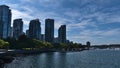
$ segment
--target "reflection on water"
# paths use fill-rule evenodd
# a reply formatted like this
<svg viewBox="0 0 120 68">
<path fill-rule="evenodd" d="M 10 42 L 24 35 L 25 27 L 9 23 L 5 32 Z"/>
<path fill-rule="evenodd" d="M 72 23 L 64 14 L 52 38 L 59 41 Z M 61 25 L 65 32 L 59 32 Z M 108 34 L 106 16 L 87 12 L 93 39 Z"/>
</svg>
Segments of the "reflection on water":
<svg viewBox="0 0 120 68">
<path fill-rule="evenodd" d="M 37 55 L 30 56 L 18 57 L 11 63 L 10 64 L 6 64 L 4 68 L 120 68 L 120 62 L 119 64 L 120 59 L 119 56 L 120 58 L 120 50 L 92 50 L 88 51 L 76 52 L 60 53 L 56 52 L 50 53 L 44 53 Z"/>
<path fill-rule="evenodd" d="M 62 53 L 52 52 L 54 53 L 50 52 L 52 53 L 43 53 L 39 55 L 27 56 L 22 57 L 18 57 L 10 64 L 5 65 L 5 68 L 40 68 L 38 67 L 43 68 L 56 68 L 57 67 L 58 68 L 65 67 L 65 63 L 66 59 L 65 60 L 66 56 L 66 53 Z"/>
</svg>

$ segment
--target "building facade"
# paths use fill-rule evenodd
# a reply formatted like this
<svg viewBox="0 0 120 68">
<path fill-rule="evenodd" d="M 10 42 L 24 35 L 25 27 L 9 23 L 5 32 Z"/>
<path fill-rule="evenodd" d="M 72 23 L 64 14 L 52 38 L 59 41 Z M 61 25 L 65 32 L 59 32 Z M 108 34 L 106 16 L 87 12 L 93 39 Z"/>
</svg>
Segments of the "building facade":
<svg viewBox="0 0 120 68">
<path fill-rule="evenodd" d="M 11 33 L 10 30 L 11 32 L 11 11 L 9 7 L 5 5 L 0 5 L 0 38 L 4 38 L 4 39 L 8 37 L 10 37 Z"/>
<path fill-rule="evenodd" d="M 41 36 L 41 26 L 40 28 L 41 22 L 40 24 L 39 19 L 33 19 L 35 20 L 31 20 L 29 26 L 29 31 L 28 35 L 29 33 L 28 37 L 34 39 L 40 40 L 41 39 L 40 34 Z"/>
<path fill-rule="evenodd" d="M 12 39 L 13 35 L 13 27 L 11 27 L 10 32 L 10 36 Z"/>
<path fill-rule="evenodd" d="M 15 19 L 13 22 L 13 38 L 18 39 L 19 36 L 23 34 L 23 23 L 22 19 Z"/>
<path fill-rule="evenodd" d="M 45 34 L 41 34 L 41 41 L 45 42 Z"/>
<path fill-rule="evenodd" d="M 29 29 L 27 29 L 26 32 L 26 36 L 29 37 Z"/>
<path fill-rule="evenodd" d="M 54 43 L 60 43 L 59 40 L 59 38 L 57 37 L 54 38 Z"/>
<path fill-rule="evenodd" d="M 61 25 L 61 26 L 58 31 L 58 36 L 60 44 L 61 43 L 66 43 L 66 25 Z"/>
<path fill-rule="evenodd" d="M 47 42 L 54 43 L 54 19 L 46 19 L 45 22 L 45 41 Z"/>
</svg>

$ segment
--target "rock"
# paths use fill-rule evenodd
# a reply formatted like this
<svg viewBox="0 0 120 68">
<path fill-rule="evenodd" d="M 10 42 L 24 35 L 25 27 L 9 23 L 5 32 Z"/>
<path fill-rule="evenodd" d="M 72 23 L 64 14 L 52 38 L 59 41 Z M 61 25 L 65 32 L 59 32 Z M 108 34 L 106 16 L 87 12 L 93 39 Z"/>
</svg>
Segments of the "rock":
<svg viewBox="0 0 120 68">
<path fill-rule="evenodd" d="M 15 59 L 11 56 L 3 56 L 5 57 L 0 57 L 0 63 L 10 63 Z"/>
</svg>

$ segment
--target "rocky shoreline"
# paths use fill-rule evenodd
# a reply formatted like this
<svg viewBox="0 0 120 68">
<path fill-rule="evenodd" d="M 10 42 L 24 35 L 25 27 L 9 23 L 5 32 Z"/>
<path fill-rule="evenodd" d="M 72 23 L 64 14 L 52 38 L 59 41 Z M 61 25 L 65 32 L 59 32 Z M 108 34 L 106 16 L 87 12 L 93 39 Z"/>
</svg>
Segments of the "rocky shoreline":
<svg viewBox="0 0 120 68">
<path fill-rule="evenodd" d="M 3 56 L 5 57 L 0 57 L 0 64 L 11 63 L 14 59 L 14 57 L 12 56 Z"/>
</svg>

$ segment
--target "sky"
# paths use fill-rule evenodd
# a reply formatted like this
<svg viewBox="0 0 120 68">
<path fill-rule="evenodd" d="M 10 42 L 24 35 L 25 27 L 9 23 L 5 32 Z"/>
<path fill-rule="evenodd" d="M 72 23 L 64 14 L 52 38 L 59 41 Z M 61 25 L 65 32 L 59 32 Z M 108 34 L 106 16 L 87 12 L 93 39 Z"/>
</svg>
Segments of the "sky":
<svg viewBox="0 0 120 68">
<path fill-rule="evenodd" d="M 92 45 L 97 44 L 99 45 L 104 44 L 120 44 L 120 0 L 0 0 L 0 5 L 2 5 L 4 4 L 9 6 L 12 11 L 12 22 L 13 24 L 13 20 L 18 18 L 22 18 L 24 22 L 24 33 L 28 28 L 30 20 L 37 19 L 39 19 L 41 23 L 42 31 L 43 35 L 45 31 L 45 19 L 50 18 L 55 20 L 55 37 L 59 36 L 58 35 L 58 29 L 60 26 L 65 24 L 67 27 L 67 39 L 68 39 L 75 42 L 84 44 L 87 42 L 85 41 L 90 41 Z"/>
</svg>

